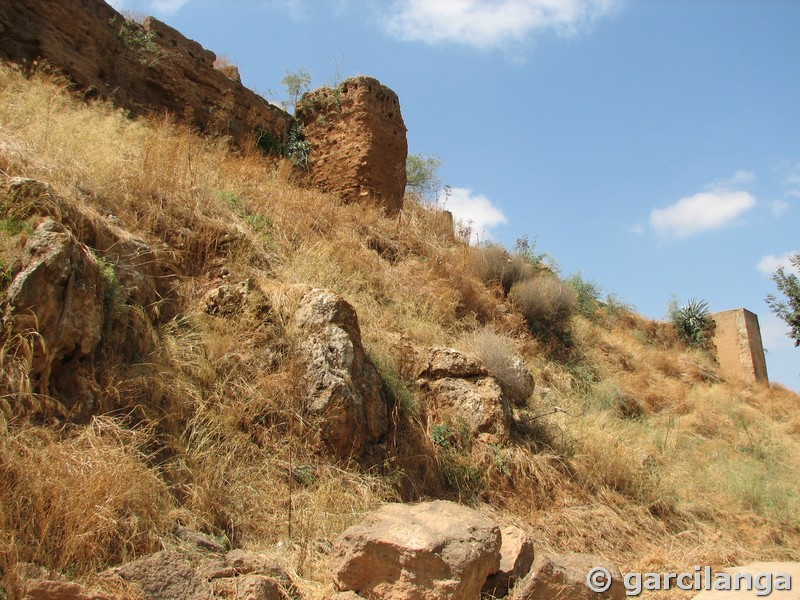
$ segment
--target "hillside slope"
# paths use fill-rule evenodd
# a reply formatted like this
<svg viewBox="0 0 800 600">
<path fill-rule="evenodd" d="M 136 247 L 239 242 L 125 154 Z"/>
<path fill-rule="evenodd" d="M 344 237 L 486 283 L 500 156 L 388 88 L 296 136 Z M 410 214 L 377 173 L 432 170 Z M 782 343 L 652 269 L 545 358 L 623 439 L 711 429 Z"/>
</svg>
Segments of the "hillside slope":
<svg viewBox="0 0 800 600">
<path fill-rule="evenodd" d="M 698 563 L 720 566 L 754 560 L 800 560 L 800 416 L 797 395 L 779 387 L 723 381 L 706 351 L 686 348 L 669 325 L 644 319 L 623 306 L 567 290 L 531 252 L 511 256 L 496 247 L 470 248 L 454 235 L 446 216 L 407 197 L 401 216 L 387 219 L 374 206 L 341 203 L 333 196 L 307 189 L 289 164 L 231 150 L 224 139 L 202 137 L 166 119 L 129 119 L 105 103 L 82 104 L 57 77 L 0 68 L 0 259 L 3 305 L 0 453 L 0 565 L 5 593 L 13 598 L 23 563 L 32 563 L 108 588 L 101 571 L 165 547 L 177 547 L 176 524 L 206 532 L 232 545 L 278 554 L 289 564 L 304 597 L 328 598 L 332 585 L 326 561 L 332 540 L 364 513 L 386 501 L 451 498 L 530 530 L 538 549 L 597 553 L 630 570 L 683 570 Z M 376 366 L 386 410 L 385 432 L 349 453 L 333 445 L 326 414 L 315 411 L 314 360 L 298 310 L 316 287 L 330 290 L 354 307 L 367 364 Z M 65 343 L 63 318 L 52 336 L 42 320 L 23 321 L 11 298 L 44 230 L 74 240 L 88 272 L 100 274 L 93 285 L 101 305 L 92 346 Z M 427 357 L 443 346 L 477 357 L 508 401 L 508 414 L 476 424 L 439 394 Z M 527 296 L 509 280 L 534 282 Z M 524 370 L 536 381 L 532 393 Z"/>
</svg>

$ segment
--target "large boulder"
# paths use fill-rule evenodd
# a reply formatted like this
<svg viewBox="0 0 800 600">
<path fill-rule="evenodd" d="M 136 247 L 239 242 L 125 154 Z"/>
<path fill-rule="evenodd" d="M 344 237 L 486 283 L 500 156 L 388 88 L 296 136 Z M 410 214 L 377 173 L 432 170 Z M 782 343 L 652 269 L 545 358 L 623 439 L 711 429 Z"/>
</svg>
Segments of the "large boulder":
<svg viewBox="0 0 800 600">
<path fill-rule="evenodd" d="M 519 584 L 520 589 L 516 596 L 521 600 L 559 600 L 566 597 L 572 600 L 596 600 L 600 599 L 623 600 L 627 596 L 619 567 L 595 555 L 581 554 L 569 554 L 567 555 L 545 555 L 537 559 L 528 577 Z M 611 586 L 607 591 L 600 593 L 592 591 L 587 584 L 587 577 L 591 570 L 598 567 L 606 569 L 612 578 Z"/>
<path fill-rule="evenodd" d="M 41 338 L 41 344 L 37 344 L 32 370 L 40 393 L 49 394 L 51 374 L 60 370 L 71 371 L 77 362 L 93 353 L 101 338 L 104 321 L 104 288 L 99 265 L 87 247 L 80 243 L 64 226 L 49 219 L 40 224 L 25 246 L 21 270 L 15 277 L 7 290 L 4 320 L 11 325 L 13 333 L 36 331 Z M 65 368 L 67 362 L 73 366 Z"/>
<path fill-rule="evenodd" d="M 500 443 L 508 438 L 511 425 L 511 409 L 497 380 L 488 375 L 488 371 L 477 358 L 452 348 L 431 348 L 420 372 L 417 383 L 427 394 L 431 402 L 430 411 L 436 420 L 452 423 L 465 423 L 473 436 L 490 443 Z"/>
<path fill-rule="evenodd" d="M 499 570 L 501 540 L 499 527 L 476 511 L 448 501 L 434 501 L 417 504 L 388 504 L 371 514 L 362 522 L 346 530 L 334 544 L 333 567 L 335 585 L 342 591 L 353 591 L 367 598 L 385 600 L 477 600 L 488 576 Z"/>
<path fill-rule="evenodd" d="M 337 294 L 328 290 L 314 288 L 304 296 L 294 316 L 295 321 L 305 336 L 302 346 L 308 365 L 306 377 L 311 398 L 310 411 L 322 419 L 321 430 L 323 439 L 338 457 L 359 457 L 366 446 L 378 442 L 388 431 L 388 409 L 379 375 L 362 346 L 360 329 L 356 313 L 352 306 Z"/>
<path fill-rule="evenodd" d="M 374 78 L 361 76 L 347 79 L 334 89 L 325 87 L 305 94 L 297 106 L 296 116 L 303 123 L 305 136 L 311 147 L 310 175 L 315 187 L 339 195 L 346 203 L 364 199 L 377 203 L 391 213 L 401 210 L 405 191 L 407 148 L 406 132 L 397 95 Z"/>
</svg>

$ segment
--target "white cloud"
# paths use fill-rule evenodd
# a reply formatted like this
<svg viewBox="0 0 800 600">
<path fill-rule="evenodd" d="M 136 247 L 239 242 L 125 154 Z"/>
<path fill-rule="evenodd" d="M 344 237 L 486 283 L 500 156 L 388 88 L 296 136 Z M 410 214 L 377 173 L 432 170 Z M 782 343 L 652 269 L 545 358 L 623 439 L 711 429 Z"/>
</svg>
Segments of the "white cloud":
<svg viewBox="0 0 800 600">
<path fill-rule="evenodd" d="M 754 207 L 757 202 L 756 198 L 748 192 L 719 189 L 711 191 L 699 193 L 692 196 L 684 197 L 674 204 L 662 209 L 652 209 L 650 216 L 650 224 L 658 233 L 678 237 L 685 237 L 704 231 L 723 227 L 731 224 L 746 211 Z"/>
<path fill-rule="evenodd" d="M 124 9 L 125 4 L 125 0 L 106 0 L 108 4 L 112 6 L 115 10 L 119 11 L 123 9 Z"/>
<path fill-rule="evenodd" d="M 395 0 L 383 24 L 391 35 L 406 41 L 421 41 L 432 44 L 447 42 L 454 42 L 482 49 L 507 46 L 511 43 L 520 43 L 537 31 L 552 29 L 561 35 L 570 35 L 587 28 L 598 18 L 612 11 L 619 4 L 619 0 L 434 0 Z"/>
<path fill-rule="evenodd" d="M 760 272 L 765 275 L 770 276 L 775 272 L 778 267 L 783 267 L 789 272 L 798 272 L 789 261 L 789 257 L 797 254 L 797 251 L 790 251 L 782 256 L 766 255 L 761 258 L 757 264 L 757 267 Z"/>
<path fill-rule="evenodd" d="M 488 230 L 498 225 L 507 223 L 507 217 L 485 195 L 473 194 L 473 190 L 466 188 L 453 188 L 439 194 L 438 203 L 453 213 L 456 222 L 460 221 L 463 227 L 468 227 L 472 229 L 471 241 L 480 241 L 492 236 Z"/>
<path fill-rule="evenodd" d="M 781 218 L 785 212 L 787 212 L 791 206 L 789 203 L 782 200 L 775 200 L 770 203 L 770 208 L 772 215 L 776 218 Z"/>
</svg>

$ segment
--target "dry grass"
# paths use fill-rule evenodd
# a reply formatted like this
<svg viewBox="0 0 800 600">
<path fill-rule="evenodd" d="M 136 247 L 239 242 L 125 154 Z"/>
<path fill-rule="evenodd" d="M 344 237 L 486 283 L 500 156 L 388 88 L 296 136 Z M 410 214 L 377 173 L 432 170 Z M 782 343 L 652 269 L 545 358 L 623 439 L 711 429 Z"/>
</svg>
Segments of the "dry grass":
<svg viewBox="0 0 800 600">
<path fill-rule="evenodd" d="M 0 66 L 0 178 L 29 177 L 48 182 L 52 192 L 3 209 L 24 227 L 0 232 L 0 257 L 7 272 L 29 229 L 47 214 L 80 228 L 101 255 L 113 258 L 111 243 L 100 244 L 98 231 L 121 231 L 146 241 L 157 264 L 153 305 L 141 306 L 128 288 L 120 301 L 117 331 L 108 333 L 95 369 L 102 415 L 88 423 L 59 426 L 52 399 L 33 395 L 29 377 L 36 335 L 2 336 L 0 463 L 1 569 L 8 579 L 18 562 L 33 561 L 72 574 L 90 574 L 160 545 L 176 522 L 229 538 L 234 544 L 274 552 L 281 542 L 308 598 L 325 598 L 332 588 L 326 564 L 330 543 L 343 529 L 383 501 L 440 496 L 467 498 L 501 519 L 529 526 L 541 551 L 590 551 L 620 562 L 624 569 L 678 569 L 695 564 L 722 565 L 744 560 L 800 557 L 800 491 L 795 474 L 800 466 L 800 421 L 797 395 L 778 387 L 721 382 L 708 355 L 683 347 L 670 327 L 624 311 L 594 323 L 574 314 L 573 291 L 550 275 L 517 275 L 506 251 L 491 247 L 475 250 L 458 242 L 435 211 L 409 200 L 400 218 L 385 219 L 375 207 L 340 204 L 335 198 L 300 186 L 289 166 L 246 152 L 232 153 L 223 139 L 204 139 L 165 119 L 132 121 L 106 104 L 83 105 L 64 92 L 65 82 L 37 74 L 29 79 Z M 309 286 L 326 286 L 343 295 L 357 309 L 365 345 L 398 399 L 384 463 L 367 472 L 356 465 L 332 462 L 317 443 L 315 422 L 304 411 L 305 393 L 291 315 Z M 477 352 L 513 398 L 516 384 L 508 362 L 518 356 L 536 377 L 536 392 L 518 412 L 512 441 L 503 445 L 465 444 L 448 457 L 431 440 L 431 425 L 413 387 L 415 355 L 434 345 L 457 345 Z M 250 277 L 258 293 L 236 316 L 222 317 L 205 314 L 201 297 L 224 280 L 236 283 Z M 553 334 L 571 328 L 571 346 L 556 354 L 560 336 L 546 343 L 532 335 L 525 322 Z"/>
</svg>

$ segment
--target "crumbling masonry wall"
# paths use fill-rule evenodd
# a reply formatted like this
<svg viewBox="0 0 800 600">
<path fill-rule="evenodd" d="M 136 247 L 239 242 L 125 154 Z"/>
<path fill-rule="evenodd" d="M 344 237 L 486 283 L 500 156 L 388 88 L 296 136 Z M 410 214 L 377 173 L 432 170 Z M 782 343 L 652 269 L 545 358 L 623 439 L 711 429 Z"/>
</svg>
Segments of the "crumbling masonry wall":
<svg viewBox="0 0 800 600">
<path fill-rule="evenodd" d="M 768 383 L 768 375 L 757 314 L 742 308 L 712 314 L 713 318 L 716 324 L 716 329 L 713 341 L 717 351 L 717 356 L 721 370 L 725 376 L 739 379 L 749 382 L 761 382 Z"/>
</svg>

